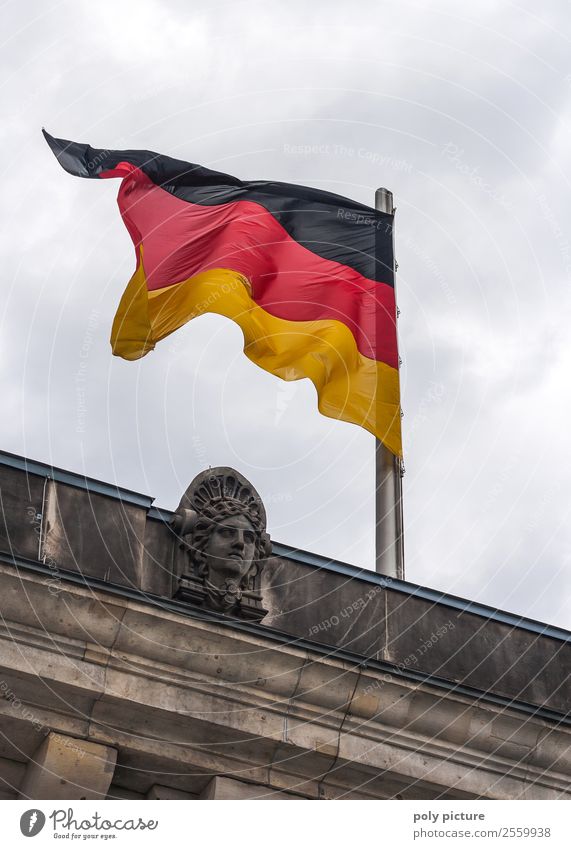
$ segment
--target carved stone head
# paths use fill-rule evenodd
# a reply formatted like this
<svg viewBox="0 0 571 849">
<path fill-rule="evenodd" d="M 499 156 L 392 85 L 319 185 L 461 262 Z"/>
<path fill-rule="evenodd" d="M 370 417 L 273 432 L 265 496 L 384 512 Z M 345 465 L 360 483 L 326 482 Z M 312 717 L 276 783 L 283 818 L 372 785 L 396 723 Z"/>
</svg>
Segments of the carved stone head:
<svg viewBox="0 0 571 849">
<path fill-rule="evenodd" d="M 173 522 L 173 529 L 178 532 L 180 545 L 187 555 L 187 565 L 180 578 L 177 596 L 213 609 L 251 619 L 261 619 L 265 613 L 261 604 L 259 574 L 271 550 L 271 544 L 266 529 L 266 515 L 261 499 L 252 485 L 234 469 L 219 467 L 201 473 L 193 481 L 184 495 Z"/>
</svg>

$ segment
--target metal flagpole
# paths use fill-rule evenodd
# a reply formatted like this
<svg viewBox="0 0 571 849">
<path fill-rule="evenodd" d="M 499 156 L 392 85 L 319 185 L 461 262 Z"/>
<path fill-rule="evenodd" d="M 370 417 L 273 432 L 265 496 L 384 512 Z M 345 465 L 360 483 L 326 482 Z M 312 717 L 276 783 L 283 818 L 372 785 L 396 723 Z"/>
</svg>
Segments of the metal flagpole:
<svg viewBox="0 0 571 849">
<path fill-rule="evenodd" d="M 375 452 L 376 464 L 376 491 L 375 495 L 376 523 L 376 572 L 393 578 L 404 579 L 404 552 L 402 486 L 402 467 L 400 459 L 395 456 L 377 439 Z M 392 215 L 394 211 L 392 191 L 380 187 L 375 194 L 375 209 Z M 394 228 L 393 230 L 393 249 L 394 247 Z"/>
</svg>

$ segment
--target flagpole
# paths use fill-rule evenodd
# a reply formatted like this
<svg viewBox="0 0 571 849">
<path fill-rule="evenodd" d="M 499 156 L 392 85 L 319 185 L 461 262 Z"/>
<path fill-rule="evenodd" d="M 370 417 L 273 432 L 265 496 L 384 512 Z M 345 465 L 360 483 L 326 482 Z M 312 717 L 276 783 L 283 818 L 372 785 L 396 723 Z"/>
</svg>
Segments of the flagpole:
<svg viewBox="0 0 571 849">
<path fill-rule="evenodd" d="M 400 459 L 395 456 L 377 439 L 375 450 L 376 476 L 375 502 L 376 556 L 375 566 L 376 572 L 397 579 L 404 580 L 404 549 L 403 526 L 402 481 L 402 465 Z M 388 189 L 378 188 L 375 194 L 375 207 L 378 211 L 394 215 L 393 194 Z M 394 247 L 394 227 L 393 229 L 393 249 Z"/>
</svg>

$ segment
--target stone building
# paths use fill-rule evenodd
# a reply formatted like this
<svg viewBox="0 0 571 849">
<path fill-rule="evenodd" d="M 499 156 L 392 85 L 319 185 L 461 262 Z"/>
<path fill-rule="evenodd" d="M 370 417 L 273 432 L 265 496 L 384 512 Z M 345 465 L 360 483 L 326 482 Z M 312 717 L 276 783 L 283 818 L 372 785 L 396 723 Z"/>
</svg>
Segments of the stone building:
<svg viewBox="0 0 571 849">
<path fill-rule="evenodd" d="M 570 634 L 564 630 L 292 548 L 268 539 L 264 507 L 252 485 L 232 469 L 212 469 L 195 478 L 174 513 L 154 507 L 149 497 L 6 453 L 0 455 L 0 797 L 7 799 L 387 799 L 571 799 Z"/>
</svg>

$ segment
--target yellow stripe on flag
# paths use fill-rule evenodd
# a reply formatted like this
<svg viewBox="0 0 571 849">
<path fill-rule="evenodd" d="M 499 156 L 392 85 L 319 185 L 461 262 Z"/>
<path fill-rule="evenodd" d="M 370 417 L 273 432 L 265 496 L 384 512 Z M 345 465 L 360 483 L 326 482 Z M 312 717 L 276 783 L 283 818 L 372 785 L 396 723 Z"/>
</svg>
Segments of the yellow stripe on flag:
<svg viewBox="0 0 571 849">
<path fill-rule="evenodd" d="M 364 356 L 358 351 L 354 336 L 346 325 L 337 320 L 293 321 L 274 317 L 253 301 L 248 281 L 243 275 L 228 269 L 209 270 L 172 286 L 148 292 L 141 255 L 139 264 L 124 293 L 114 320 L 111 339 L 113 353 L 129 360 L 138 359 L 153 349 L 156 343 L 198 315 L 215 313 L 235 321 L 243 331 L 245 353 L 254 364 L 285 380 L 310 379 L 316 387 L 319 411 L 324 415 L 362 426 L 383 442 L 394 455 L 402 456 L 399 386 L 399 375 L 396 369 Z"/>
</svg>

